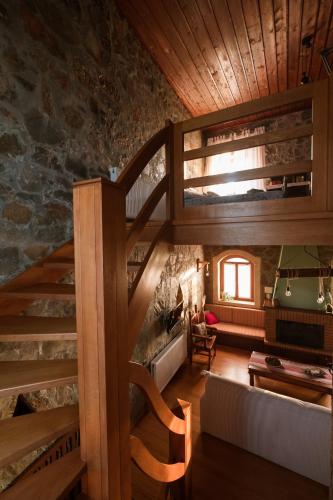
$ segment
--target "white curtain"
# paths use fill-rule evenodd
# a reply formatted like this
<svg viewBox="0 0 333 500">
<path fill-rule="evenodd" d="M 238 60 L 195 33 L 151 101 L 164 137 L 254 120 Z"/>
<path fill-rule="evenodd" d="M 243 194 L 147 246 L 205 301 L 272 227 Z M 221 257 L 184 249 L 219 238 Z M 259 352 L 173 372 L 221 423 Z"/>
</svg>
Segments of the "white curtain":
<svg viewBox="0 0 333 500">
<path fill-rule="evenodd" d="M 250 169 L 263 167 L 265 163 L 265 145 L 253 148 L 227 153 L 217 155 L 206 158 L 206 171 L 207 175 L 212 175 L 242 171 Z M 256 189 L 265 190 L 265 180 L 254 180 L 238 182 L 231 182 L 223 184 L 209 186 L 207 190 L 212 191 L 222 196 L 247 193 L 251 189 Z M 251 131 L 245 130 L 240 133 L 231 133 L 227 135 L 216 136 L 208 139 L 207 144 L 209 147 L 211 145 L 261 134 L 265 132 L 264 127 L 258 127 Z"/>
</svg>

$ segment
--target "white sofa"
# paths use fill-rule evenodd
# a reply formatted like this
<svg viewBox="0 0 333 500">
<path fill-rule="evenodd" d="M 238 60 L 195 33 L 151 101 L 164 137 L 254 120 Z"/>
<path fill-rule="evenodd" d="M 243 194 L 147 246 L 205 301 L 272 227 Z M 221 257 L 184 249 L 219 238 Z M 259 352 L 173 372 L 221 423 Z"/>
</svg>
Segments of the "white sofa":
<svg viewBox="0 0 333 500">
<path fill-rule="evenodd" d="M 201 431 L 221 439 L 325 485 L 329 486 L 330 481 L 331 414 L 330 409 L 229 380 L 220 376 L 207 371 L 207 378 L 204 395 L 201 399 Z"/>
</svg>

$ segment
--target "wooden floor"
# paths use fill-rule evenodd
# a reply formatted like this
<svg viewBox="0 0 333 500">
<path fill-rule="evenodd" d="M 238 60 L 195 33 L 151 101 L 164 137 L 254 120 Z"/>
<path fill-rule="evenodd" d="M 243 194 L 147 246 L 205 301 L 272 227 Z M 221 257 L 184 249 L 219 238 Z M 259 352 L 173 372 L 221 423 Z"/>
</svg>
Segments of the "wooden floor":
<svg viewBox="0 0 333 500">
<path fill-rule="evenodd" d="M 201 374 L 201 370 L 206 368 L 206 358 L 196 355 L 192 366 L 184 365 L 178 372 L 163 394 L 169 405 L 174 406 L 177 397 L 191 402 L 193 406 L 193 500 L 328 500 L 328 489 L 321 485 L 236 447 L 206 434 L 200 434 L 199 409 L 199 401 L 204 389 L 205 378 Z M 212 371 L 242 382 L 248 383 L 247 365 L 250 353 L 239 349 L 220 346 L 212 366 Z M 162 461 L 167 461 L 168 435 L 152 415 L 148 414 L 141 421 L 133 433 L 141 438 L 155 456 Z M 263 379 L 255 381 L 258 386 L 325 406 L 330 407 L 331 401 L 329 396 L 298 387 Z M 162 499 L 164 491 L 160 484 L 147 478 L 133 466 L 133 500 L 147 500 Z"/>
</svg>

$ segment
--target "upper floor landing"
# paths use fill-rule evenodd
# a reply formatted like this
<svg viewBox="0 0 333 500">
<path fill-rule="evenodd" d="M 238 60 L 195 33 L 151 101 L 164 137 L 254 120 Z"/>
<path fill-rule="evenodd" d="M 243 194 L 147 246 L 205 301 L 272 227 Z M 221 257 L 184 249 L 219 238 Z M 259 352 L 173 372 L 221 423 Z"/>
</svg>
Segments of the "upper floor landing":
<svg viewBox="0 0 333 500">
<path fill-rule="evenodd" d="M 276 95 L 265 97 L 220 111 L 197 117 L 172 125 L 171 161 L 172 191 L 172 218 L 174 243 L 201 244 L 333 244 L 333 77 Z"/>
</svg>

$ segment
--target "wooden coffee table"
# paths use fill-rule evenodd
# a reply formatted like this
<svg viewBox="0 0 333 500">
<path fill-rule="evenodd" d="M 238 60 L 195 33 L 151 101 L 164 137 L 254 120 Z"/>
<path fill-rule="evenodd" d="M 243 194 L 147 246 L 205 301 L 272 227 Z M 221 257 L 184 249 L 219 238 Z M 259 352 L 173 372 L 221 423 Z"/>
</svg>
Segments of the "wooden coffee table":
<svg viewBox="0 0 333 500">
<path fill-rule="evenodd" d="M 283 358 L 278 357 L 282 363 L 282 367 L 280 368 L 267 365 L 265 361 L 267 354 L 253 351 L 251 355 L 248 367 L 248 371 L 250 376 L 250 385 L 254 387 L 254 375 L 271 379 L 304 387 L 325 393 L 332 394 L 332 376 L 327 368 L 315 365 L 299 363 Z M 310 377 L 304 373 L 304 369 L 309 367 L 314 368 L 321 368 L 325 373 L 324 377 L 316 378 Z"/>
</svg>

